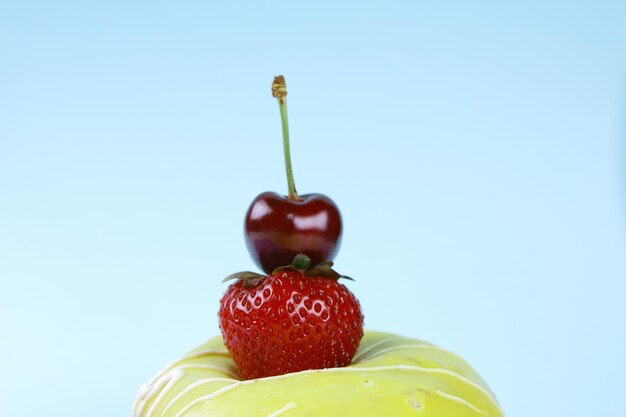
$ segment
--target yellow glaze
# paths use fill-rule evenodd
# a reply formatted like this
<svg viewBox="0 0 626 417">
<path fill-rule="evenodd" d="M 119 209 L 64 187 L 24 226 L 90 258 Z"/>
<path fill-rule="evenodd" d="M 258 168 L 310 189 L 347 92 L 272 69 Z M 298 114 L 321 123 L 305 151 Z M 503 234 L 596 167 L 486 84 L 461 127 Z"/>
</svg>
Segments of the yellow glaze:
<svg viewBox="0 0 626 417">
<path fill-rule="evenodd" d="M 168 366 L 141 388 L 133 408 L 133 417 L 299 417 L 304 416 L 327 417 L 405 417 L 504 417 L 494 396 L 480 376 L 460 357 L 424 341 L 367 330 L 353 362 L 349 367 L 306 371 L 278 376 L 245 381 L 238 380 L 237 370 L 220 337 L 213 338 Z"/>
</svg>

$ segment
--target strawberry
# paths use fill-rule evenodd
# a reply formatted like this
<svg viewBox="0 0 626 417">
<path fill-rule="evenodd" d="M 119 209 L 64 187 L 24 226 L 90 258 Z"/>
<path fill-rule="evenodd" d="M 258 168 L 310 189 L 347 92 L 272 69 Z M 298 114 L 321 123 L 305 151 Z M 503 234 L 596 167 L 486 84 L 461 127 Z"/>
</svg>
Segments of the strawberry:
<svg viewBox="0 0 626 417">
<path fill-rule="evenodd" d="M 279 268 L 267 277 L 249 272 L 234 274 L 228 278 L 240 280 L 230 285 L 220 302 L 219 318 L 220 326 L 225 343 L 243 379 L 252 379 L 312 369 L 348 366 L 356 352 L 363 334 L 363 317 L 358 300 L 343 284 L 338 283 L 339 274 L 331 269 L 332 262 L 324 262 L 311 270 L 291 266 Z"/>
</svg>

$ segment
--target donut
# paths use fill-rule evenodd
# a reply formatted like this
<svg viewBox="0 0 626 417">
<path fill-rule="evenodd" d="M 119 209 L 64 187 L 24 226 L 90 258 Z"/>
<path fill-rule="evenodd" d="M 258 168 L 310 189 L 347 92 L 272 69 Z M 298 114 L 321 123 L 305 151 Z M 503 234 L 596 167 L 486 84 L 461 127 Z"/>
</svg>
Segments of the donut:
<svg viewBox="0 0 626 417">
<path fill-rule="evenodd" d="M 139 391 L 133 406 L 132 417 L 297 417 L 304 416 L 327 417 L 405 417 L 504 417 L 503 413 L 493 393 L 478 373 L 459 356 L 425 341 L 367 329 L 352 363 L 347 367 L 308 370 L 276 376 L 242 381 L 221 337 L 212 338 L 169 365 L 148 381 Z"/>
</svg>

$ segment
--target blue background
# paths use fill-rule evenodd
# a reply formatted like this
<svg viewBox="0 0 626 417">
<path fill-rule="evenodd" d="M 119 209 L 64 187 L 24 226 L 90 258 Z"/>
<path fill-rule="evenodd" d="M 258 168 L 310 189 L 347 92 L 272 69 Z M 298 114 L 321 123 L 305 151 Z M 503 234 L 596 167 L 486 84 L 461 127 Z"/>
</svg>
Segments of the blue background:
<svg viewBox="0 0 626 417">
<path fill-rule="evenodd" d="M 137 387 L 169 361 L 216 333 L 218 300 L 226 287 L 220 280 L 231 272 L 255 268 L 246 251 L 242 234 L 243 215 L 254 195 L 266 190 L 286 192 L 277 105 L 268 92 L 273 75 L 284 73 L 288 82 L 293 161 L 299 192 L 324 192 L 338 202 L 345 220 L 345 235 L 336 268 L 358 280 L 348 284 L 362 301 L 367 327 L 427 339 L 464 356 L 490 383 L 508 416 L 622 416 L 626 354 L 625 260 L 626 2 L 317 2 L 295 6 L 286 2 L 118 2 L 19 2 L 0 2 L 0 416 L 127 416 Z"/>
</svg>

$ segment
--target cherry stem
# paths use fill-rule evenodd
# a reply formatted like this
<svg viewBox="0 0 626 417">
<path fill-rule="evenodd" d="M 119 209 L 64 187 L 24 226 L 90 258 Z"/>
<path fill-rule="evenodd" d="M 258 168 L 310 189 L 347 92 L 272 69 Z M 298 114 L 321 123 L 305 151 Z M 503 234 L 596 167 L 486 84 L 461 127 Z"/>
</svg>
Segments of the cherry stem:
<svg viewBox="0 0 626 417">
<path fill-rule="evenodd" d="M 277 98 L 279 106 L 281 118 L 285 166 L 287 178 L 289 195 L 288 198 L 292 200 L 299 201 L 300 199 L 296 190 L 293 174 L 291 162 L 288 121 L 286 97 L 287 95 L 287 91 L 284 76 L 279 75 L 274 78 L 272 86 L 272 95 Z"/>
</svg>

